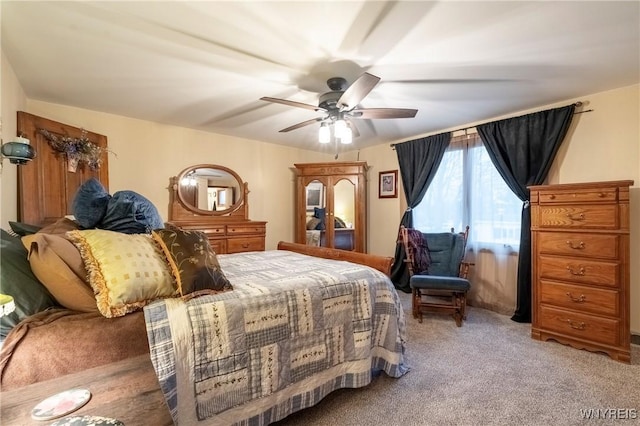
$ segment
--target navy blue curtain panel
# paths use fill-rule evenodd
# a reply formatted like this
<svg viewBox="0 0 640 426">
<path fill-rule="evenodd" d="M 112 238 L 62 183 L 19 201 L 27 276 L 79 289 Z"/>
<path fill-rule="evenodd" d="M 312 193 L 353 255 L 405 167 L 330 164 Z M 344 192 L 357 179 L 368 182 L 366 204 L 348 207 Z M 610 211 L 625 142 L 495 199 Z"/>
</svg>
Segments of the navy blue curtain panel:
<svg viewBox="0 0 640 426">
<path fill-rule="evenodd" d="M 530 230 L 531 216 L 529 206 L 529 193 L 528 186 L 543 184 L 558 150 L 570 126 L 576 105 L 567 106 L 475 126 L 493 163 L 509 187 L 523 202 L 517 281 L 517 299 L 515 312 L 511 319 L 517 322 L 531 322 L 531 234 Z"/>
<path fill-rule="evenodd" d="M 408 228 L 413 228 L 413 218 L 411 210 L 420 203 L 434 177 L 446 150 L 450 143 L 452 134 L 449 132 L 397 144 L 395 145 L 403 187 L 408 206 L 402 218 L 398 229 L 398 233 L 403 225 Z M 391 273 L 391 279 L 396 288 L 406 292 L 410 292 L 408 270 L 405 263 L 406 255 L 403 245 L 396 243 L 395 258 Z"/>
</svg>

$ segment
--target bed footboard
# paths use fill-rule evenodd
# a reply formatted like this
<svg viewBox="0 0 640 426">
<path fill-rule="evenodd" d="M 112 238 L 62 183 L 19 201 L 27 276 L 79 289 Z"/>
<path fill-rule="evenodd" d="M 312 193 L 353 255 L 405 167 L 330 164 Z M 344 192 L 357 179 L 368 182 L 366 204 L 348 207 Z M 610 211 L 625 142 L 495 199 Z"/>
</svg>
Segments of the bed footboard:
<svg viewBox="0 0 640 426">
<path fill-rule="evenodd" d="M 380 271 L 389 277 L 394 260 L 392 257 L 381 256 L 369 254 L 322 247 L 311 246 L 303 244 L 280 241 L 277 246 L 278 250 L 286 250 L 312 256 L 330 259 L 347 261 L 360 264 L 365 265 Z"/>
</svg>

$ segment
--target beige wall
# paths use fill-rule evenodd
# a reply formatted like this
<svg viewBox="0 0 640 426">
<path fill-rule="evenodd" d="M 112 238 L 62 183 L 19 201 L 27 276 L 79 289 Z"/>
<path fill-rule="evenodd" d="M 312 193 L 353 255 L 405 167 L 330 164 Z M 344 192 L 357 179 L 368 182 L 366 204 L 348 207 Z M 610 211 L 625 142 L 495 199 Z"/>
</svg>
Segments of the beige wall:
<svg viewBox="0 0 640 426">
<path fill-rule="evenodd" d="M 1 124 L 1 137 L 3 142 L 9 142 L 17 133 L 17 116 L 15 111 L 25 109 L 27 100 L 23 90 L 17 82 L 17 78 L 11 66 L 6 59 L 4 53 L 1 53 L 0 73 L 1 83 L 0 89 L 1 99 L 0 124 Z M 13 220 L 17 217 L 17 166 L 12 164 L 7 160 L 2 160 L 2 171 L 0 174 L 0 200 L 1 204 L 0 215 L 1 225 L 3 229 L 7 229 L 8 221 Z"/>
<path fill-rule="evenodd" d="M 594 111 L 575 115 L 570 129 L 550 171 L 548 183 L 564 183 L 630 179 L 636 181 L 631 190 L 631 329 L 634 334 L 640 334 L 640 95 L 640 84 L 615 90 L 583 96 L 530 110 L 512 113 L 509 117 L 565 105 L 577 101 L 585 102 L 582 110 L 592 109 Z M 371 165 L 369 193 L 369 252 L 391 256 L 395 249 L 397 227 L 405 204 L 402 199 L 378 199 L 375 181 L 378 171 L 398 168 L 397 158 L 387 143 L 360 151 L 360 157 Z M 501 298 L 506 295 L 512 297 L 511 306 L 515 307 L 515 269 L 509 267 L 511 279 L 502 274 L 493 278 L 489 278 L 480 271 L 475 271 L 479 280 L 492 287 L 490 291 L 502 293 L 498 296 L 489 294 L 484 296 L 488 299 Z M 471 126 L 480 123 L 470 123 L 459 127 Z M 492 119 L 487 121 L 501 119 L 507 116 Z M 487 268 L 491 274 L 492 268 Z"/>
</svg>

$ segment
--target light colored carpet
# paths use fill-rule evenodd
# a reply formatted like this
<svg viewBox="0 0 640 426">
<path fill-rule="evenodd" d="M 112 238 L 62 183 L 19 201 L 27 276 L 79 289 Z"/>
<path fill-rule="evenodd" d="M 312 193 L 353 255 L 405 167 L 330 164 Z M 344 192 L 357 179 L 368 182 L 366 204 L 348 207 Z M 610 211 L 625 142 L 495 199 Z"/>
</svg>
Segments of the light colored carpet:
<svg viewBox="0 0 640 426">
<path fill-rule="evenodd" d="M 365 388 L 339 390 L 327 396 L 320 404 L 292 415 L 280 422 L 279 426 L 414 425 L 561 425 L 640 424 L 640 347 L 632 344 L 632 364 L 628 365 L 612 360 L 605 355 L 575 349 L 553 342 L 540 342 L 530 338 L 530 325 L 513 322 L 510 318 L 484 309 L 469 308 L 467 320 L 460 329 L 449 315 L 430 315 L 420 324 L 410 316 L 410 294 L 400 293 L 407 318 L 408 335 L 407 360 L 412 369 L 404 376 L 395 380 L 383 374 Z M 588 410 L 600 410 L 598 418 L 587 420 L 582 416 Z M 622 409 L 614 413 L 608 409 Z M 623 420 L 624 416 L 637 418 Z"/>
</svg>

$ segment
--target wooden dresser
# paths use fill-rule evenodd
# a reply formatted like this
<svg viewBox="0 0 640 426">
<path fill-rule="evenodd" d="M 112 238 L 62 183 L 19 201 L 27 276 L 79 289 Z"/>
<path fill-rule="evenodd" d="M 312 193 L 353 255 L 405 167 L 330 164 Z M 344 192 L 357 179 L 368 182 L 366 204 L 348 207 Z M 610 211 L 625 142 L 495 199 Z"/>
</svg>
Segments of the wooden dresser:
<svg viewBox="0 0 640 426">
<path fill-rule="evenodd" d="M 170 192 L 169 223 L 184 229 L 201 231 L 206 234 L 212 247 L 217 254 L 227 254 L 252 251 L 265 251 L 266 222 L 260 221 L 253 221 L 248 219 L 248 186 L 235 172 L 222 166 L 204 164 L 187 168 L 179 175 L 170 179 Z M 231 182 L 226 189 L 230 190 L 234 198 L 224 210 L 205 210 L 194 206 L 191 199 L 186 196 L 187 191 L 183 191 L 185 178 L 200 175 L 204 176 L 197 179 L 204 184 L 211 183 L 214 179 L 206 176 L 224 177 Z"/>
<path fill-rule="evenodd" d="M 187 219 L 171 220 L 169 223 L 184 229 L 202 231 L 207 235 L 210 245 L 217 254 L 227 254 L 251 251 L 265 251 L 266 222 L 260 222 L 247 220 L 241 221 L 230 219 L 217 218 L 212 220 L 212 218 L 197 218 L 195 219 Z"/>
<path fill-rule="evenodd" d="M 629 200 L 629 188 L 634 181 L 613 181 L 573 184 L 531 186 L 532 276 L 532 338 L 539 340 L 552 339 L 576 348 L 602 352 L 619 361 L 630 363 L 630 343 Z"/>
</svg>

